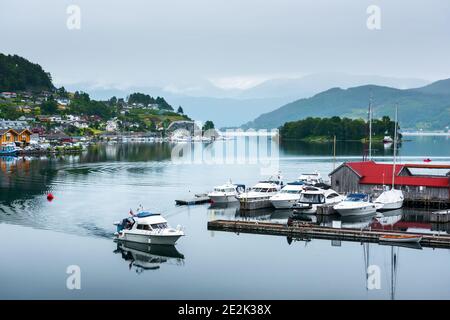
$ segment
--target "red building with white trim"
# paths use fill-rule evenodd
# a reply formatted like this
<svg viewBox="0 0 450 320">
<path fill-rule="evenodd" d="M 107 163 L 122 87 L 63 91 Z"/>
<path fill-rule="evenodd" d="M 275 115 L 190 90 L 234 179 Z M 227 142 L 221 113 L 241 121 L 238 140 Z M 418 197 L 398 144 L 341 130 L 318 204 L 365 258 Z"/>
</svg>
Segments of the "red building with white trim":
<svg viewBox="0 0 450 320">
<path fill-rule="evenodd" d="M 383 190 L 383 186 L 391 186 L 394 173 L 395 188 L 402 190 L 405 196 L 405 201 L 445 202 L 450 204 L 450 165 L 412 164 L 397 164 L 393 174 L 393 165 L 371 161 L 364 161 L 362 162 L 347 162 L 343 164 L 330 173 L 331 183 L 333 189 L 341 193 L 360 192 L 375 194 L 379 193 Z"/>
</svg>

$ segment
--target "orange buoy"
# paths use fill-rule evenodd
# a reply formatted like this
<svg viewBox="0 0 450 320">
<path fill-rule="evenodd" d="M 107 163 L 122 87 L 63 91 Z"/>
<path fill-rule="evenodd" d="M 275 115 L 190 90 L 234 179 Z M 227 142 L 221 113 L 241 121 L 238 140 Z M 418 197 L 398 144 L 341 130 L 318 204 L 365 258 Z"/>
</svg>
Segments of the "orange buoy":
<svg viewBox="0 0 450 320">
<path fill-rule="evenodd" d="M 50 201 L 52 201 L 54 199 L 54 195 L 53 197 L 52 193 L 49 193 L 47 196 L 47 200 Z"/>
</svg>

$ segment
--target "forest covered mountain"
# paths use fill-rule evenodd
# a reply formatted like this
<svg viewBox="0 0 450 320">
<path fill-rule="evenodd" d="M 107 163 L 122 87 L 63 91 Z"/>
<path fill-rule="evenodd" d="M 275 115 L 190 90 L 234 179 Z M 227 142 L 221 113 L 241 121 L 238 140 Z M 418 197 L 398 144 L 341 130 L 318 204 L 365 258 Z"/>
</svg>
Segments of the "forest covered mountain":
<svg viewBox="0 0 450 320">
<path fill-rule="evenodd" d="M 254 120 L 244 125 L 243 128 L 276 128 L 287 122 L 299 120 L 309 117 L 331 117 L 336 116 L 367 119 L 369 97 L 373 97 L 374 117 L 390 116 L 392 118 L 394 114 L 394 107 L 397 103 L 399 107 L 399 118 L 402 128 L 407 129 L 441 130 L 450 125 L 450 79 L 438 81 L 423 87 L 412 89 L 398 89 L 389 87 L 370 85 L 361 86 L 345 89 L 333 88 L 317 94 L 310 98 L 296 100 L 275 110 L 261 115 Z"/>
</svg>

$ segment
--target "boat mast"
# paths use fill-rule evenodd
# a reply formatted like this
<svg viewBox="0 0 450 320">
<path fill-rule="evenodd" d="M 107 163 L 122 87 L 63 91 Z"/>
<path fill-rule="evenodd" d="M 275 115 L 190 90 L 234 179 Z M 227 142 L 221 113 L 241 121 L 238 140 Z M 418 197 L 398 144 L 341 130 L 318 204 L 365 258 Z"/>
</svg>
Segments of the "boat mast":
<svg viewBox="0 0 450 320">
<path fill-rule="evenodd" d="M 392 189 L 394 189 L 395 183 L 396 162 L 397 143 L 397 138 L 398 132 L 397 134 L 398 120 L 398 106 L 396 103 L 395 112 L 395 121 L 394 136 L 394 142 L 393 161 L 393 166 L 392 185 Z"/>
<path fill-rule="evenodd" d="M 334 135 L 333 144 L 333 170 L 335 170 L 336 164 L 336 135 Z"/>
<path fill-rule="evenodd" d="M 372 158 L 372 96 L 370 96 L 369 103 L 369 112 L 368 116 L 369 120 L 369 153 L 368 160 L 370 161 Z"/>
</svg>

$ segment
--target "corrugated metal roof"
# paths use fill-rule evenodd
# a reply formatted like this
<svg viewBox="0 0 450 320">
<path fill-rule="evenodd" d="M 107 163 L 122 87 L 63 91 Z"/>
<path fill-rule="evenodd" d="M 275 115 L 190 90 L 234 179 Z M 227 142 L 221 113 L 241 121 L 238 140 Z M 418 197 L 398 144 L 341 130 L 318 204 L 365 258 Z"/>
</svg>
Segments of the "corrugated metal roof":
<svg viewBox="0 0 450 320">
<path fill-rule="evenodd" d="M 389 184 L 392 182 L 393 164 L 386 164 L 376 163 L 373 161 L 366 161 L 362 162 L 348 162 L 344 164 L 349 167 L 359 175 L 361 184 Z M 395 185 L 416 186 L 437 187 L 448 188 L 450 184 L 450 177 L 428 176 L 398 176 L 399 172 L 405 167 L 411 167 L 409 165 L 398 164 L 400 165 L 396 165 L 395 174 Z M 432 168 L 436 166 L 431 165 L 427 166 L 424 165 L 419 168 Z M 416 166 L 412 165 L 411 168 Z"/>
</svg>

